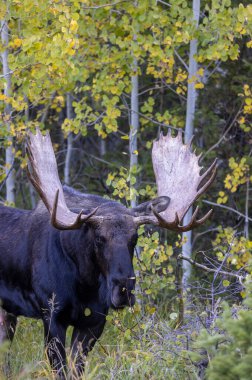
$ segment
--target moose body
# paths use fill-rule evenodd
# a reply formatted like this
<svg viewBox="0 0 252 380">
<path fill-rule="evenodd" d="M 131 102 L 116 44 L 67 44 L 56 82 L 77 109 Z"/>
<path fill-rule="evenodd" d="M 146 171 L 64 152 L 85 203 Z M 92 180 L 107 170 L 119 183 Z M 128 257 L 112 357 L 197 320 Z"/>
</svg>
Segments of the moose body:
<svg viewBox="0 0 252 380">
<path fill-rule="evenodd" d="M 80 363 L 102 333 L 109 308 L 119 308 L 134 304 L 135 300 L 132 293 L 135 283 L 135 278 L 132 262 L 134 247 L 137 241 L 137 231 L 132 219 L 132 211 L 117 202 L 108 201 L 98 196 L 82 194 L 66 187 L 64 191 L 66 201 L 69 208 L 79 211 L 84 210 L 86 214 L 99 205 L 97 215 L 107 216 L 107 220 L 102 225 L 86 222 L 80 229 L 65 231 L 58 230 L 51 225 L 49 213 L 41 200 L 36 209 L 31 211 L 20 210 L 2 206 L 0 212 L 0 297 L 3 309 L 15 316 L 23 316 L 42 319 L 44 324 L 45 338 L 54 349 L 47 350 L 53 367 L 58 370 L 66 358 L 64 348 L 66 330 L 69 325 L 74 326 L 72 342 L 73 353 L 75 357 L 81 341 L 82 346 L 79 356 Z"/>
<path fill-rule="evenodd" d="M 36 134 L 29 133 L 28 151 L 30 164 L 28 172 L 29 178 L 42 199 L 35 210 L 27 211 L 4 207 L 0 207 L 0 296 L 1 304 L 6 313 L 6 331 L 12 339 L 15 329 L 16 317 L 20 315 L 42 319 L 48 356 L 51 364 L 61 378 L 65 377 L 64 371 L 66 362 L 65 345 L 66 328 L 71 325 L 74 327 L 71 345 L 71 351 L 75 361 L 77 373 L 82 373 L 85 357 L 102 333 L 109 308 L 121 308 L 134 305 L 135 299 L 133 292 L 135 285 L 135 277 L 132 263 L 134 248 L 137 242 L 137 229 L 139 225 L 148 223 L 179 232 L 187 231 L 203 223 L 212 214 L 210 210 L 202 219 L 196 220 L 197 207 L 188 225 L 181 225 L 184 216 L 190 206 L 212 184 L 216 171 L 216 162 L 201 176 L 197 157 L 190 149 L 190 145 L 183 145 L 181 132 L 174 139 L 170 132 L 153 144 L 153 163 L 159 196 L 130 210 L 118 202 L 107 200 L 98 196 L 79 193 L 68 187 L 63 189 L 59 179 L 56 162 L 49 134 L 43 136 L 38 130 Z M 0 316 L 0 338 L 3 324 Z M 209 174 L 209 179 L 204 181 Z"/>
</svg>

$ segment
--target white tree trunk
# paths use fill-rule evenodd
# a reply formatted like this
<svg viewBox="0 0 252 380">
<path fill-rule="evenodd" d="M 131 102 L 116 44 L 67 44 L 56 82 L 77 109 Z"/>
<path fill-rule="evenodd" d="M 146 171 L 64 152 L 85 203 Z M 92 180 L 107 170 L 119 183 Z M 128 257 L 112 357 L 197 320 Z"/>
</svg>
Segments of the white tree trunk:
<svg viewBox="0 0 252 380">
<path fill-rule="evenodd" d="M 73 145 L 73 134 L 70 132 L 67 137 L 67 149 L 65 161 L 64 172 L 64 182 L 67 186 L 71 184 L 70 174 L 71 166 L 71 161 Z M 70 93 L 67 93 L 66 104 L 66 113 L 67 119 L 72 119 L 73 117 L 72 97 Z"/>
<path fill-rule="evenodd" d="M 106 140 L 101 138 L 100 140 L 99 149 L 100 147 L 99 151 L 100 149 L 100 155 L 103 156 L 106 154 Z"/>
<path fill-rule="evenodd" d="M 137 61 L 138 60 L 134 59 L 133 68 L 134 73 L 131 78 L 131 82 L 132 86 L 131 91 L 131 105 L 130 136 L 129 140 L 130 162 L 130 172 L 132 177 L 135 177 L 134 168 L 137 168 L 138 162 L 138 156 L 137 135 L 139 128 L 139 104 L 138 95 L 139 91 L 138 78 L 138 66 Z M 131 208 L 136 207 L 137 203 L 136 197 L 134 193 L 134 185 L 131 184 L 131 188 L 132 192 L 131 197 Z"/>
<path fill-rule="evenodd" d="M 185 144 L 189 141 L 193 135 L 194 117 L 195 116 L 196 100 L 197 95 L 195 87 L 195 82 L 193 81 L 192 83 L 188 83 L 187 96 L 186 122 L 185 131 Z M 197 69 L 198 71 L 197 63 L 194 57 L 197 53 L 197 40 L 193 39 L 190 43 L 189 68 L 189 79 L 197 76 Z M 182 254 L 187 257 L 191 257 L 192 251 L 192 231 L 187 232 L 183 233 L 182 238 L 187 240 L 182 249 Z M 200 8 L 200 0 L 193 0 L 193 17 L 197 27 L 199 22 Z M 184 260 L 183 263 L 183 282 L 185 286 L 191 273 L 191 266 L 188 262 Z M 192 214 L 192 206 L 187 213 L 184 219 L 184 225 L 188 224 L 191 218 Z"/>
<path fill-rule="evenodd" d="M 28 180 L 28 184 L 30 196 L 31 206 L 33 210 L 36 206 L 36 192 L 31 182 L 29 181 Z M 27 102 L 27 107 L 25 111 L 25 118 L 26 124 L 28 124 L 30 116 L 29 109 L 29 101 L 27 97 L 28 96 L 24 96 L 25 98 L 26 104 Z"/>
<path fill-rule="evenodd" d="M 15 175 L 13 167 L 14 163 L 13 140 L 10 135 L 8 138 L 8 146 L 6 149 L 5 160 L 6 158 L 6 177 L 7 175 L 6 184 L 6 200 L 11 203 L 15 203 Z M 9 42 L 8 25 L 6 21 L 2 19 L 1 24 L 1 41 L 3 46 L 6 47 L 1 54 L 2 61 L 3 73 L 6 83 L 5 82 L 4 95 L 9 98 L 11 94 L 11 75 L 9 66 L 8 61 L 8 51 L 7 47 Z M 11 118 L 11 105 L 6 102 L 5 109 L 5 116 L 4 114 L 5 122 L 7 127 L 7 131 L 10 132 Z"/>
</svg>

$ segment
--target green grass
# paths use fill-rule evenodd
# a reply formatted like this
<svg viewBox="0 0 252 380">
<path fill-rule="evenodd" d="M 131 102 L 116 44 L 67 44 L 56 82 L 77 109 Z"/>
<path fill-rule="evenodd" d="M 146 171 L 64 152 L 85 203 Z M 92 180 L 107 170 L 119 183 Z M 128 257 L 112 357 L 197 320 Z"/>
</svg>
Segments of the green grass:
<svg viewBox="0 0 252 380">
<path fill-rule="evenodd" d="M 194 380 L 198 379 L 196 370 L 190 361 L 186 349 L 183 335 L 172 328 L 169 316 L 161 316 L 156 313 L 150 314 L 138 307 L 134 311 L 126 310 L 120 313 L 114 312 L 110 314 L 103 335 L 87 359 L 85 375 L 82 380 L 113 380 L 146 380 L 150 379 L 185 380 L 189 379 Z M 43 344 L 43 329 L 42 322 L 20 318 L 15 338 L 10 349 L 10 362 L 12 379 L 24 380 L 35 379 L 54 379 L 53 375 L 45 356 Z M 71 327 L 68 331 L 67 352 L 70 357 L 69 343 L 71 331 Z"/>
</svg>

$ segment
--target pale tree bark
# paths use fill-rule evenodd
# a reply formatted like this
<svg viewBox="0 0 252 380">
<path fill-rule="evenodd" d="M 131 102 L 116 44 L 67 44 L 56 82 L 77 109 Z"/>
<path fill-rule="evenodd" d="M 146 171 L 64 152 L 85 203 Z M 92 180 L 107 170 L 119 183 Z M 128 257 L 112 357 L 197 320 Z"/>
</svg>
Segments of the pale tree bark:
<svg viewBox="0 0 252 380">
<path fill-rule="evenodd" d="M 188 83 L 187 96 L 186 120 L 185 133 L 185 143 L 189 142 L 193 135 L 194 120 L 195 114 L 197 93 L 195 87 L 195 81 L 190 82 L 192 83 Z M 198 71 L 197 63 L 195 59 L 195 55 L 197 54 L 197 39 L 193 39 L 190 43 L 189 64 L 189 79 L 197 76 L 197 69 Z M 192 248 L 192 231 L 187 232 L 183 233 L 182 238 L 186 240 L 182 248 L 182 252 L 183 256 L 191 258 Z M 200 11 L 200 0 L 193 0 L 193 18 L 197 28 L 198 27 Z M 191 266 L 186 259 L 183 263 L 183 282 L 185 286 L 191 273 Z M 192 206 L 187 213 L 184 219 L 184 225 L 188 224 L 192 216 Z"/>
<path fill-rule="evenodd" d="M 36 192 L 33 186 L 29 180 L 28 183 L 30 196 L 31 206 L 33 210 L 36 206 Z M 25 118 L 26 124 L 27 126 L 30 118 L 29 105 L 29 101 L 27 97 L 28 96 L 24 96 L 25 98 L 26 104 L 27 102 L 27 107 L 25 111 Z"/>
<path fill-rule="evenodd" d="M 245 238 L 249 240 L 249 202 L 250 196 L 249 198 L 250 193 L 249 186 L 249 178 L 247 178 L 246 187 L 246 191 L 245 208 L 245 217 L 244 230 L 244 234 Z"/>
<path fill-rule="evenodd" d="M 132 183 L 133 178 L 136 178 L 136 173 L 134 169 L 137 169 L 138 163 L 138 140 L 137 142 L 139 127 L 139 92 L 138 69 L 138 63 L 136 58 L 134 58 L 132 67 L 131 86 L 131 101 L 130 124 L 129 149 L 130 157 L 130 191 L 131 189 L 130 204 L 132 208 L 137 207 L 137 198 L 135 192 L 135 183 Z M 135 250 L 136 257 L 140 257 L 140 247 L 136 245 Z M 141 288 L 137 281 L 136 286 L 136 294 L 141 293 Z M 139 276 L 138 270 L 136 271 L 137 279 Z M 138 303 L 142 303 L 140 299 L 138 299 Z M 134 35 L 134 40 L 136 37 Z"/>
<path fill-rule="evenodd" d="M 106 153 L 106 140 L 101 138 L 100 141 L 99 147 L 100 155 L 100 156 L 104 156 Z"/>
<path fill-rule="evenodd" d="M 10 203 L 15 203 L 15 176 L 13 168 L 14 163 L 13 144 L 12 137 L 8 136 L 8 146 L 6 149 L 6 153 L 5 157 L 6 163 L 6 200 Z M 11 75 L 9 66 L 8 61 L 8 51 L 7 47 L 9 42 L 8 27 L 6 20 L 1 20 L 1 41 L 4 48 L 1 54 L 3 73 L 6 82 L 5 83 L 4 94 L 7 98 L 11 96 Z M 7 340 L 12 340 L 14 335 L 17 320 L 15 316 L 7 313 L 2 309 L 0 307 L 0 345 Z M 9 134 L 11 123 L 11 105 L 6 102 L 5 105 L 4 119 L 4 123 L 6 123 L 7 131 Z M 9 368 L 8 354 L 6 360 L 4 367 L 4 372 L 8 377 L 10 366 Z"/>
<path fill-rule="evenodd" d="M 6 167 L 6 201 L 9 203 L 15 203 L 15 173 L 13 168 L 14 162 L 13 144 L 13 140 L 11 136 L 8 136 L 8 146 L 6 149 L 5 157 Z M 2 44 L 5 48 L 1 54 L 2 61 L 3 75 L 5 79 L 5 83 L 4 94 L 7 98 L 11 96 L 11 75 L 9 66 L 8 61 L 8 51 L 7 47 L 9 42 L 9 36 L 8 25 L 6 20 L 1 20 L 1 40 Z M 11 121 L 11 105 L 6 102 L 5 107 L 4 121 L 6 125 L 8 134 L 10 133 Z"/>
<path fill-rule="evenodd" d="M 67 137 L 67 148 L 65 161 L 64 172 L 64 182 L 67 186 L 71 184 L 70 172 L 71 168 L 71 161 L 73 146 L 73 134 L 70 132 Z M 73 111 L 72 101 L 72 97 L 70 93 L 67 93 L 66 100 L 66 115 L 68 120 L 73 119 L 74 116 Z"/>
<path fill-rule="evenodd" d="M 139 104 L 138 95 L 139 91 L 138 76 L 138 64 L 136 59 L 134 59 L 133 64 L 133 74 L 131 78 L 131 109 L 130 132 L 129 142 L 130 162 L 130 168 L 131 178 L 133 179 L 136 175 L 133 170 L 136 169 L 138 164 L 138 151 L 137 136 L 139 128 Z M 131 207 L 136 207 L 137 201 L 134 191 L 134 184 L 131 183 Z"/>
</svg>

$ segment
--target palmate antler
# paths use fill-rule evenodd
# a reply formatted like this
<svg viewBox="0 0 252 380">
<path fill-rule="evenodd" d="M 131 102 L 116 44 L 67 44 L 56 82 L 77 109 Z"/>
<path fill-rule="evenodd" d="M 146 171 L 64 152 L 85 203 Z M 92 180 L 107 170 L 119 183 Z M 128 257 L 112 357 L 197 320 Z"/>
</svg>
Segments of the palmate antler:
<svg viewBox="0 0 252 380">
<path fill-rule="evenodd" d="M 78 214 L 70 211 L 67 207 L 63 192 L 62 185 L 59 178 L 56 160 L 53 149 L 49 133 L 48 131 L 44 137 L 37 128 L 36 135 L 34 135 L 30 132 L 28 133 L 27 152 L 29 157 L 28 176 L 47 208 L 51 216 L 51 222 L 54 227 L 61 230 L 68 229 L 75 229 L 80 228 L 83 223 L 91 218 L 93 218 L 97 208 L 93 210 L 90 214 L 85 215 L 81 212 Z"/>
<path fill-rule="evenodd" d="M 190 150 L 191 142 L 187 145 L 183 144 L 181 131 L 173 138 L 169 129 L 167 136 L 160 135 L 159 140 L 155 141 L 153 145 L 152 156 L 153 165 L 158 191 L 158 196 L 168 196 L 170 200 L 169 208 L 159 214 L 154 208 L 152 209 L 155 219 L 146 217 L 140 217 L 136 218 L 136 224 L 152 223 L 164 228 L 180 232 L 188 231 L 204 223 L 212 213 L 211 209 L 205 216 L 198 220 L 196 220 L 199 208 L 196 208 L 188 225 L 184 226 L 181 224 L 186 213 L 190 207 L 198 198 L 210 186 L 214 179 L 216 174 L 216 159 L 203 175 L 199 175 L 202 168 L 198 165 L 200 156 L 198 156 Z M 205 180 L 209 175 L 209 178 L 206 182 Z"/>
</svg>

